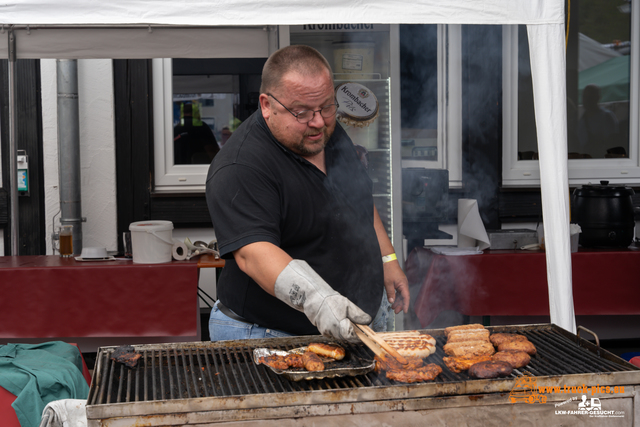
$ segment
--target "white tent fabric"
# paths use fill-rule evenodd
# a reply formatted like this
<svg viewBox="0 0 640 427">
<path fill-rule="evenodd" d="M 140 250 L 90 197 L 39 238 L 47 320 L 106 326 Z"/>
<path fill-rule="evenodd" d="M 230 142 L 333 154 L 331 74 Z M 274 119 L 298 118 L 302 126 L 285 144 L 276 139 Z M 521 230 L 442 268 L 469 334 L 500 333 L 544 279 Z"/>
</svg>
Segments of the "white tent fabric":
<svg viewBox="0 0 640 427">
<path fill-rule="evenodd" d="M 579 32 L 579 39 L 578 72 L 585 70 L 615 57 L 621 56 L 622 54 L 614 50 L 606 48 L 600 43 Z"/>
<path fill-rule="evenodd" d="M 121 25 L 146 24 L 218 26 L 223 25 L 287 25 L 317 23 L 432 23 L 455 24 L 564 24 L 564 2 L 556 0 L 401 0 L 330 0 L 314 1 L 276 0 L 266 1 L 244 0 L 68 0 L 22 0 L 0 5 L 0 24 L 29 25 Z"/>
<path fill-rule="evenodd" d="M 489 25 L 526 24 L 528 28 L 540 162 L 551 321 L 572 332 L 576 332 L 572 294 L 569 231 L 569 205 L 567 161 L 564 32 L 564 0 L 333 0 L 313 1 L 273 0 L 269 1 L 239 0 L 22 0 L 0 5 L 0 21 L 6 34 L 7 26 L 15 25 L 17 58 L 65 58 L 174 57 L 172 46 L 180 43 L 184 57 L 214 57 L 217 40 L 205 32 L 237 26 L 300 25 L 317 23 L 342 25 L 348 23 L 395 24 L 484 24 Z M 0 56 L 7 58 L 7 42 L 0 44 Z M 234 43 L 232 27 L 225 40 Z"/>
<path fill-rule="evenodd" d="M 552 321 L 572 332 L 576 331 L 573 302 L 571 268 L 570 233 L 569 229 L 570 215 L 568 176 L 568 160 L 566 108 L 566 87 L 565 78 L 566 72 L 564 36 L 564 25 L 550 25 L 543 28 L 536 26 L 528 26 L 528 35 L 534 92 L 534 107 L 537 126 L 544 226 L 550 311 Z M 560 93 L 540 89 L 544 87 L 555 87 Z M 555 119 L 563 116 L 562 120 Z"/>
</svg>

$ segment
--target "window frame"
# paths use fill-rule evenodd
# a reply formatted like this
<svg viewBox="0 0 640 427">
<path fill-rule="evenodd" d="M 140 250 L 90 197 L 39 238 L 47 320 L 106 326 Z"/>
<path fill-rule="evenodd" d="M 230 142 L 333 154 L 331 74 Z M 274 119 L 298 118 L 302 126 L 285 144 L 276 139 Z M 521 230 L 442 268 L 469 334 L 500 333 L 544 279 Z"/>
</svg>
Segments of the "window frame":
<svg viewBox="0 0 640 427">
<path fill-rule="evenodd" d="M 503 29 L 503 148 L 502 183 L 504 187 L 540 187 L 539 160 L 517 160 L 518 141 L 518 25 L 505 25 Z M 569 185 L 573 186 L 606 180 L 618 184 L 636 184 L 640 182 L 640 142 L 639 138 L 640 100 L 639 90 L 640 78 L 640 42 L 631 43 L 630 64 L 629 137 L 629 159 L 574 159 L 568 160 Z M 640 7 L 631 7 L 631 40 L 640 40 Z"/>
<path fill-rule="evenodd" d="M 462 33 L 462 25 L 450 25 L 438 24 L 438 41 L 437 56 L 438 60 L 437 73 L 438 88 L 437 92 L 438 118 L 437 140 L 438 161 L 402 159 L 402 168 L 411 168 L 416 167 L 432 169 L 447 169 L 449 173 L 449 188 L 462 188 Z"/>
<path fill-rule="evenodd" d="M 175 165 L 173 147 L 173 111 L 172 58 L 167 58 L 152 59 L 152 76 L 154 123 L 154 192 L 204 192 L 205 183 L 209 165 Z"/>
<path fill-rule="evenodd" d="M 195 193 L 204 194 L 206 177 L 210 165 L 173 165 L 173 94 L 172 85 L 173 75 L 172 58 L 156 58 L 151 60 L 152 64 L 153 131 L 153 180 L 151 189 L 152 193 L 164 194 L 171 193 Z M 268 26 L 263 28 L 249 27 L 243 27 L 235 28 L 234 39 L 243 40 L 246 45 L 246 49 L 239 49 L 233 46 L 218 50 L 211 56 L 202 58 L 255 58 L 262 57 L 266 58 L 277 49 L 277 40 L 281 37 L 279 28 Z"/>
</svg>

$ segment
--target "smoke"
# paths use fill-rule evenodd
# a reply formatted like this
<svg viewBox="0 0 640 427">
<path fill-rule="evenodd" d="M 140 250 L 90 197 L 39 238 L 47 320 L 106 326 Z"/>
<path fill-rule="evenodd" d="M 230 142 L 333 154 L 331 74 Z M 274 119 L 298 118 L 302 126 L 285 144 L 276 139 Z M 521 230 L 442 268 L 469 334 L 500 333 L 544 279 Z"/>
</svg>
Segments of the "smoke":
<svg viewBox="0 0 640 427">
<path fill-rule="evenodd" d="M 463 31 L 463 180 L 466 198 L 477 199 L 482 218 L 487 228 L 500 228 L 498 212 L 498 191 L 501 178 L 502 156 L 502 28 L 498 26 L 464 26 Z"/>
<path fill-rule="evenodd" d="M 477 199 L 483 221 L 487 228 L 500 228 L 498 209 L 498 196 L 502 166 L 502 26 L 462 26 L 462 131 L 463 151 L 462 166 L 463 192 L 453 192 L 449 200 L 455 213 L 458 198 Z M 401 27 L 402 128 L 437 129 L 437 42 L 436 26 L 408 25 Z M 409 277 L 412 297 L 428 303 L 426 309 L 445 313 L 443 318 L 438 319 L 438 325 L 463 323 L 465 317 L 446 310 L 464 310 L 465 304 L 473 304 L 474 298 L 486 298 L 486 292 L 477 288 L 479 272 L 462 257 L 441 257 L 441 265 L 429 267 L 434 255 L 427 249 L 420 249 L 407 262 L 407 272 L 410 268 L 426 272 L 418 277 Z M 427 314 L 426 320 L 436 320 Z M 422 294 L 413 296 L 414 292 Z"/>
<path fill-rule="evenodd" d="M 438 87 L 437 76 L 437 25 L 400 25 L 400 50 L 401 120 L 403 129 L 437 129 L 438 108 L 437 101 L 437 91 Z"/>
<path fill-rule="evenodd" d="M 340 155 L 335 152 L 327 157 L 327 175 L 324 181 L 325 186 L 331 195 L 327 212 L 334 217 L 332 221 L 327 222 L 328 226 L 336 227 L 327 233 L 336 239 L 332 243 L 338 250 L 333 251 L 335 257 L 332 261 L 332 265 L 336 266 L 333 276 L 328 282 L 338 291 L 347 297 L 358 295 L 357 305 L 374 316 L 380 306 L 384 283 L 380 249 L 373 225 L 373 207 L 370 190 L 371 182 L 367 177 L 363 164 L 358 161 L 356 150 L 352 149 Z M 336 124 L 334 139 L 347 138 L 345 130 Z M 350 260 L 359 260 L 350 264 L 343 268 L 337 268 Z M 380 278 L 375 284 L 362 278 Z M 353 287 L 358 283 L 363 289 L 356 291 Z M 370 264 L 370 260 L 375 260 L 377 264 Z M 327 150 L 335 150 L 330 145 Z M 353 172 L 357 168 L 362 170 Z"/>
</svg>

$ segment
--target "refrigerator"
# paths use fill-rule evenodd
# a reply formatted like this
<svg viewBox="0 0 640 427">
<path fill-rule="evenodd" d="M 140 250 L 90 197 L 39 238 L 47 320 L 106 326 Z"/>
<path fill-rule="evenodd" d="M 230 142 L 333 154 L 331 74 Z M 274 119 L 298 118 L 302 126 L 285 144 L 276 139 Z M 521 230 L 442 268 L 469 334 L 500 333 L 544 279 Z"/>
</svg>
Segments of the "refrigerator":
<svg viewBox="0 0 640 427">
<path fill-rule="evenodd" d="M 374 202 L 400 261 L 403 266 L 402 208 L 400 122 L 399 47 L 399 30 L 397 25 L 367 24 L 314 24 L 289 27 L 289 43 L 310 45 L 320 51 L 332 66 L 336 88 L 341 90 L 338 95 L 346 93 L 359 103 L 365 96 L 369 107 L 374 97 L 377 102 L 377 115 L 374 119 L 361 110 L 359 115 L 348 110 L 345 104 L 351 103 L 347 97 L 340 104 L 338 123 L 347 131 L 360 153 L 364 153 L 369 175 L 373 183 Z"/>
</svg>

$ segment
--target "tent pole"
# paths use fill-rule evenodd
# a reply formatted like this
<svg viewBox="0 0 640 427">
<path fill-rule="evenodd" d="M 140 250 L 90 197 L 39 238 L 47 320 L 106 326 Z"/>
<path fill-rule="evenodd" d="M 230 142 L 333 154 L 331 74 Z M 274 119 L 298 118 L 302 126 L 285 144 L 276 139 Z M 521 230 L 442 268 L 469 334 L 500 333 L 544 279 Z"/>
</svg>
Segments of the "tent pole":
<svg viewBox="0 0 640 427">
<path fill-rule="evenodd" d="M 9 120 L 9 157 L 10 171 L 9 175 L 10 195 L 10 219 L 11 241 L 11 255 L 15 256 L 19 255 L 19 211 L 17 183 L 17 159 L 16 136 L 17 125 L 16 102 L 16 92 L 17 88 L 16 79 L 16 50 L 15 33 L 12 28 L 8 30 L 8 98 L 9 106 L 8 112 Z"/>
</svg>

